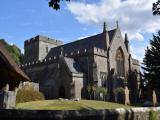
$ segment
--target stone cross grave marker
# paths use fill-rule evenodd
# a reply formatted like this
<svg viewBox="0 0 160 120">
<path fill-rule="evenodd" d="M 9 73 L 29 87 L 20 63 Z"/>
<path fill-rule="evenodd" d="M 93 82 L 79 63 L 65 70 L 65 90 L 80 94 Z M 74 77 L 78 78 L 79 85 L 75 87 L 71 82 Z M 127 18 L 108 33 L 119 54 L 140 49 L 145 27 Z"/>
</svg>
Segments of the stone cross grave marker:
<svg viewBox="0 0 160 120">
<path fill-rule="evenodd" d="M 153 92 L 152 96 L 153 102 L 153 106 L 155 106 L 157 102 L 157 97 L 154 89 Z"/>
<path fill-rule="evenodd" d="M 129 91 L 127 86 L 125 86 L 125 105 L 130 104 L 129 95 Z"/>
</svg>

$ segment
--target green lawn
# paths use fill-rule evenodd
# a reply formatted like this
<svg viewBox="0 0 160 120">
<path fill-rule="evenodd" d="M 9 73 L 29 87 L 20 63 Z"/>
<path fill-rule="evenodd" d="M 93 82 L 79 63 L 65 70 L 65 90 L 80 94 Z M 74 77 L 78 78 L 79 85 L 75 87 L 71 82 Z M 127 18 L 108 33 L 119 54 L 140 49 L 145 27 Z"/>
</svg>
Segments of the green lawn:
<svg viewBox="0 0 160 120">
<path fill-rule="evenodd" d="M 62 100 L 43 100 L 41 101 L 37 101 L 22 103 L 20 103 L 16 105 L 16 109 L 22 109 L 39 110 L 87 110 L 102 109 L 106 109 L 123 108 L 130 108 L 131 106 L 124 105 L 115 103 L 99 101 L 91 100 L 82 100 L 78 101 Z"/>
</svg>

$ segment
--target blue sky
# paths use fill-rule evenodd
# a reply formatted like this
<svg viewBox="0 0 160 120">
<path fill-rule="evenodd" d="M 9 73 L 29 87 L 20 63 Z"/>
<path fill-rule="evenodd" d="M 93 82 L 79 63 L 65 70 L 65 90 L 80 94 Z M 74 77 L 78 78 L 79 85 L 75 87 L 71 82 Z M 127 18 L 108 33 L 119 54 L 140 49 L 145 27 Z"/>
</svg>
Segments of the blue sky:
<svg viewBox="0 0 160 120">
<path fill-rule="evenodd" d="M 67 42 L 74 40 L 82 36 L 86 36 L 95 33 L 93 32 L 98 32 L 98 29 L 102 29 L 96 26 L 80 24 L 68 10 L 66 10 L 66 6 L 62 4 L 62 9 L 58 11 L 56 11 L 48 7 L 48 1 L 46 0 L 3 0 L 1 1 L 0 2 L 0 16 L 1 14 L 0 20 L 0 24 L 1 28 L 0 35 L 1 38 L 5 38 L 9 43 L 13 43 L 17 45 L 22 48 L 24 40 L 28 39 L 39 34 L 45 35 L 57 39 L 63 40 Z"/>
<path fill-rule="evenodd" d="M 115 0 L 113 5 L 113 0 L 75 0 L 69 3 L 62 2 L 60 11 L 56 11 L 48 7 L 48 0 L 0 0 L 0 24 L 1 28 L 0 33 L 0 38 L 4 38 L 11 44 L 15 44 L 23 50 L 23 45 L 24 41 L 39 34 L 47 36 L 53 38 L 57 39 L 62 40 L 66 43 L 77 39 L 83 37 L 92 35 L 98 33 L 102 32 L 102 26 L 104 21 L 106 21 L 109 29 L 113 28 L 117 25 L 115 23 L 117 19 L 119 21 L 119 25 L 122 30 L 123 35 L 126 31 L 129 35 L 132 55 L 138 59 L 142 60 L 144 54 L 144 50 L 149 43 L 148 40 L 152 38 L 152 33 L 156 32 L 160 26 L 157 27 L 158 23 L 160 23 L 160 17 L 152 17 L 151 4 L 157 0 L 152 0 L 149 2 L 143 2 L 146 0 L 142 0 L 142 2 L 138 3 L 138 0 L 130 0 L 130 2 L 127 0 L 124 1 L 120 0 Z M 144 6 L 139 9 L 139 5 Z"/>
</svg>

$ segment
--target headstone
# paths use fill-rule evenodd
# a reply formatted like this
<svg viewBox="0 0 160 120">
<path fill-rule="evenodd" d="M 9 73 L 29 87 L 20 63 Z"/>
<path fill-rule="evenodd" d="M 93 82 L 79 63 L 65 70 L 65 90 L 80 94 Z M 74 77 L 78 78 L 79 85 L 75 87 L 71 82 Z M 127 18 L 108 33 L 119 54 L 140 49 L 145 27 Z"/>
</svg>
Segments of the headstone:
<svg viewBox="0 0 160 120">
<path fill-rule="evenodd" d="M 11 109 L 15 108 L 16 102 L 16 95 L 14 91 L 9 91 L 6 93 L 7 99 L 5 100 L 8 100 L 6 106 L 7 109 Z"/>
<path fill-rule="evenodd" d="M 100 100 L 103 100 L 103 93 L 100 93 Z"/>
<path fill-rule="evenodd" d="M 129 95 L 129 91 L 127 86 L 125 86 L 125 105 L 126 105 L 130 104 Z"/>
<path fill-rule="evenodd" d="M 9 91 L 9 84 L 6 84 L 5 89 L 5 91 Z"/>
<path fill-rule="evenodd" d="M 153 101 L 153 106 L 156 106 L 157 102 L 157 97 L 154 89 L 153 91 L 153 95 L 152 93 Z"/>
<path fill-rule="evenodd" d="M 16 96 L 17 95 L 18 89 L 16 86 L 15 91 Z"/>
<path fill-rule="evenodd" d="M 14 91 L 0 91 L 0 109 L 10 109 L 15 108 L 16 99 L 16 95 Z"/>
</svg>

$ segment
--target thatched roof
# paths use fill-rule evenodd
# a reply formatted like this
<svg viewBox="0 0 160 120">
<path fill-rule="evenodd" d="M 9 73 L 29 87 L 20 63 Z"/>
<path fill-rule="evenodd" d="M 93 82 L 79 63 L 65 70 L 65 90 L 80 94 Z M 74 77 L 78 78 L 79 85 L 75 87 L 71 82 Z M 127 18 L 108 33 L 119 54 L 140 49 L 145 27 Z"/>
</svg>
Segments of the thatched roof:
<svg viewBox="0 0 160 120">
<path fill-rule="evenodd" d="M 13 59 L 10 54 L 6 49 L 4 46 L 4 44 L 0 42 L 0 57 L 2 57 L 2 59 L 6 62 L 6 66 L 4 67 L 8 68 L 6 69 L 12 72 L 16 77 L 18 80 L 29 81 L 30 81 L 30 78 L 20 69 L 18 65 Z"/>
</svg>

